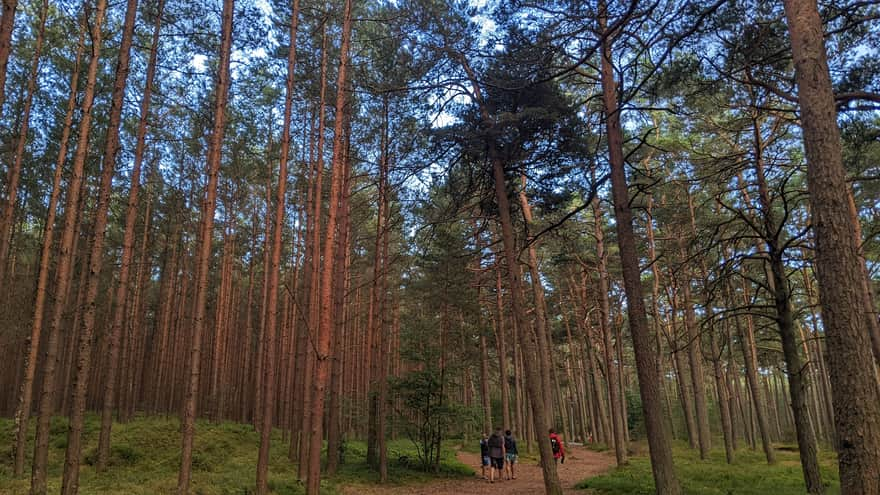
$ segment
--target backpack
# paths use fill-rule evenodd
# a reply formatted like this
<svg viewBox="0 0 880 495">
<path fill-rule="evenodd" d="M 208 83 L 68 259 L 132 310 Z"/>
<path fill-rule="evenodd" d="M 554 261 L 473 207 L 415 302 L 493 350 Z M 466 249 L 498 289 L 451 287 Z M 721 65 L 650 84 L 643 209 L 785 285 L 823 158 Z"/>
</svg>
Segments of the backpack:
<svg viewBox="0 0 880 495">
<path fill-rule="evenodd" d="M 502 448 L 504 444 L 503 440 L 499 435 L 493 434 L 489 439 L 488 443 L 489 449 L 489 453 L 490 457 L 497 458 L 502 457 Z"/>
<path fill-rule="evenodd" d="M 559 453 L 560 449 L 560 445 L 559 442 L 558 437 L 554 436 L 550 438 L 552 452 L 555 454 Z"/>
<path fill-rule="evenodd" d="M 504 445 L 505 449 L 508 453 L 512 453 L 514 454 L 516 453 L 516 449 L 514 440 L 513 440 L 512 436 L 505 436 L 504 439 Z"/>
</svg>

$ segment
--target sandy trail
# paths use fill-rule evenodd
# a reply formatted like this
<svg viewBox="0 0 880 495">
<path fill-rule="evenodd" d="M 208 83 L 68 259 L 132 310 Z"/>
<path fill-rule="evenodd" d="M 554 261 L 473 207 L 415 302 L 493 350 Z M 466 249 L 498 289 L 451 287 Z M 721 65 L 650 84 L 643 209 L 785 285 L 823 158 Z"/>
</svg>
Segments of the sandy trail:
<svg viewBox="0 0 880 495">
<path fill-rule="evenodd" d="M 541 469 L 535 461 L 525 461 L 517 465 L 517 479 L 491 483 L 480 478 L 480 462 L 477 454 L 458 451 L 457 456 L 460 461 L 475 468 L 477 477 L 466 479 L 437 480 L 426 484 L 401 486 L 350 485 L 343 488 L 343 495 L 372 495 L 376 494 L 407 495 L 520 495 L 544 493 Z M 565 463 L 557 466 L 560 478 L 565 493 L 579 493 L 573 486 L 585 478 L 603 473 L 616 465 L 613 454 L 596 452 L 572 445 L 565 450 L 567 454 Z"/>
</svg>

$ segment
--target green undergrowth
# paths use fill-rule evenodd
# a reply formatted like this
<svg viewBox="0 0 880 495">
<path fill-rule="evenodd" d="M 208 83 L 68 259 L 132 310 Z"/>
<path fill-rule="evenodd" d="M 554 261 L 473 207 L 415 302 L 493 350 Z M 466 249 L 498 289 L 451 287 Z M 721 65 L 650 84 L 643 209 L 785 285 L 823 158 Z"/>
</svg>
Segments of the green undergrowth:
<svg viewBox="0 0 880 495">
<path fill-rule="evenodd" d="M 80 494 L 153 495 L 175 493 L 180 457 L 180 427 L 178 419 L 155 416 L 138 416 L 131 422 L 114 424 L 110 464 L 106 473 L 96 474 L 94 467 L 100 422 L 96 415 L 88 415 L 85 423 L 83 455 L 80 476 Z M 217 423 L 197 421 L 193 460 L 192 493 L 199 495 L 248 495 L 254 491 L 259 436 L 250 425 L 227 422 Z M 288 442 L 283 442 L 280 431 L 275 431 L 271 442 L 269 483 L 272 493 L 280 495 L 295 495 L 304 493 L 303 487 L 296 477 L 296 468 L 287 458 Z M 368 469 L 365 460 L 366 446 L 364 442 L 351 441 L 346 444 L 345 460 L 338 475 L 322 482 L 322 493 L 336 494 L 340 484 L 369 484 L 378 480 L 378 475 Z M 13 422 L 3 417 L 0 421 L 0 495 L 28 493 L 30 469 L 27 465 L 25 476 L 16 480 L 13 476 Z M 419 471 L 413 461 L 417 459 L 416 450 L 409 441 L 389 441 L 389 481 L 396 484 L 425 482 L 437 476 Z M 48 492 L 59 493 L 66 445 L 67 420 L 58 416 L 52 420 L 50 442 Z M 439 476 L 471 476 L 474 470 L 458 462 L 452 450 L 444 449 Z M 32 458 L 34 426 L 31 422 L 28 461 Z"/>
<path fill-rule="evenodd" d="M 777 446 L 777 462 L 773 465 L 767 465 L 763 452 L 741 449 L 736 452 L 734 464 L 726 464 L 724 450 L 719 448 L 713 449 L 708 459 L 700 460 L 698 451 L 688 448 L 684 443 L 676 443 L 673 452 L 677 474 L 686 495 L 803 495 L 805 491 L 802 472 L 797 451 L 789 446 Z M 606 474 L 581 481 L 577 487 L 597 495 L 651 495 L 655 493 L 651 469 L 646 447 L 636 444 L 638 455 L 631 457 L 628 466 L 615 469 Z M 840 494 L 836 463 L 834 451 L 826 450 L 819 453 L 822 479 L 827 488 L 826 495 Z"/>
</svg>

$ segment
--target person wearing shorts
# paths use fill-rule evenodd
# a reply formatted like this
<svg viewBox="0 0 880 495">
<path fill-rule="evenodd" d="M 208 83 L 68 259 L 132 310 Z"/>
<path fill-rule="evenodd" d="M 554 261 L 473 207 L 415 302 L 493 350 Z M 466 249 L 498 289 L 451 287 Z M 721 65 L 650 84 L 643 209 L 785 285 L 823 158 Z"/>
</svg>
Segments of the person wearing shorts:
<svg viewBox="0 0 880 495">
<path fill-rule="evenodd" d="M 518 456 L 518 450 L 516 440 L 512 435 L 511 430 L 506 430 L 504 436 L 504 445 L 506 462 L 504 471 L 507 479 L 516 479 L 515 472 L 515 466 Z"/>
<path fill-rule="evenodd" d="M 480 441 L 481 462 L 482 478 L 484 479 L 488 479 L 486 473 L 486 468 L 490 466 L 490 462 L 488 440 L 488 435 L 484 432 Z"/>
<path fill-rule="evenodd" d="M 502 481 L 502 475 L 504 467 L 504 460 L 505 456 L 504 445 L 504 440 L 499 426 L 488 439 L 489 455 L 491 463 L 489 482 L 494 482 L 496 473 L 497 470 L 498 481 Z"/>
</svg>

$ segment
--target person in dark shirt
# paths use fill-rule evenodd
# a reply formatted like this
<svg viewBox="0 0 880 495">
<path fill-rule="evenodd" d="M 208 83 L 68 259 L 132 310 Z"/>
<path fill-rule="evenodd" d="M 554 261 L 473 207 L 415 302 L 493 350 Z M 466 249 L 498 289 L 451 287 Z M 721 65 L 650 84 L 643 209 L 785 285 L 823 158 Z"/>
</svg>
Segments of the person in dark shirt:
<svg viewBox="0 0 880 495">
<path fill-rule="evenodd" d="M 484 479 L 488 479 L 486 473 L 486 469 L 490 464 L 488 437 L 487 433 L 483 433 L 480 442 L 481 461 L 482 477 Z"/>
<path fill-rule="evenodd" d="M 490 482 L 494 482 L 496 471 L 497 471 L 498 480 L 502 482 L 502 474 L 504 467 L 504 459 L 505 455 L 504 444 L 501 428 L 498 426 L 488 440 L 489 454 L 491 465 L 489 478 Z"/>
<path fill-rule="evenodd" d="M 512 435 L 511 430 L 506 430 L 504 437 L 504 446 L 506 454 L 505 472 L 507 479 L 516 479 L 515 472 L 515 466 L 518 456 L 518 450 L 516 440 Z"/>
</svg>

